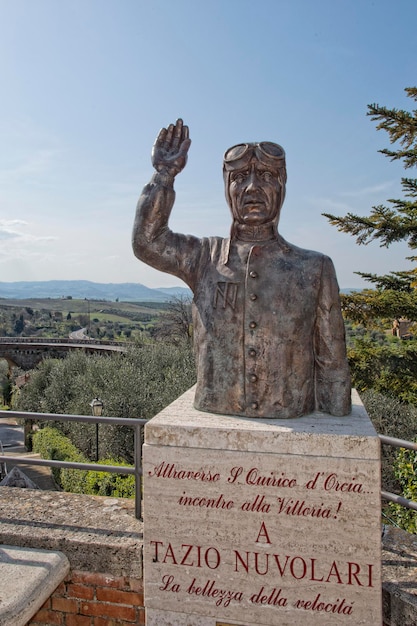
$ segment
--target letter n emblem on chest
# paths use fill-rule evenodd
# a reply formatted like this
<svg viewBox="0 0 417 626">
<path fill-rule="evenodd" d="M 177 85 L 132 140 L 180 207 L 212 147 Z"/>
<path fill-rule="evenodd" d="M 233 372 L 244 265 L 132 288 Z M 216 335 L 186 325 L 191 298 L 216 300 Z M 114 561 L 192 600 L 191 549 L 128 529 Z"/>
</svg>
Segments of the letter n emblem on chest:
<svg viewBox="0 0 417 626">
<path fill-rule="evenodd" d="M 239 283 L 227 282 L 217 282 L 216 289 L 214 297 L 214 302 L 213 304 L 214 308 L 221 308 L 225 309 L 228 305 L 233 309 L 235 309 L 237 299 L 238 287 Z"/>
</svg>

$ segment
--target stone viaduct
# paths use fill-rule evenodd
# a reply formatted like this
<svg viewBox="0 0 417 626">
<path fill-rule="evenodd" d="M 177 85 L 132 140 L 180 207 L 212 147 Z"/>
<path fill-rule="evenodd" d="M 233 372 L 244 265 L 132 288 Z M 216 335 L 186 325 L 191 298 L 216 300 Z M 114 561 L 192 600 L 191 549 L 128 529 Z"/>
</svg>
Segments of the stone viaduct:
<svg viewBox="0 0 417 626">
<path fill-rule="evenodd" d="M 0 337 L 0 359 L 5 359 L 8 363 L 10 367 L 18 366 L 25 371 L 32 369 L 46 357 L 58 358 L 62 358 L 66 357 L 69 351 L 74 350 L 81 349 L 88 353 L 102 353 L 121 352 L 125 350 L 127 346 L 118 342 L 101 342 L 97 340 L 62 339 L 17 337 Z"/>
</svg>

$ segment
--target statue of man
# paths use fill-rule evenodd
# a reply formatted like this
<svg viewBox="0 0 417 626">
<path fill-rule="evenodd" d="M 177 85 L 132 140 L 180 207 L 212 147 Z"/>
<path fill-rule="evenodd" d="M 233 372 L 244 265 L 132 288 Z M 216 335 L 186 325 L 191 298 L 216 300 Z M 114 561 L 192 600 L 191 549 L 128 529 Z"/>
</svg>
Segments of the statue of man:
<svg viewBox="0 0 417 626">
<path fill-rule="evenodd" d="M 350 376 L 346 356 L 344 326 L 341 314 L 337 281 L 331 260 L 320 253 L 299 248 L 286 242 L 278 232 L 277 226 L 285 194 L 286 173 L 284 149 L 276 143 L 268 142 L 238 144 L 226 151 L 223 166 L 226 197 L 233 219 L 230 238 L 213 237 L 201 238 L 172 232 L 167 225 L 175 199 L 174 178 L 186 165 L 190 143 L 188 129 L 180 119 L 159 132 L 152 153 L 152 161 L 156 172 L 139 199 L 133 233 L 133 248 L 136 256 L 153 267 L 181 278 L 193 292 L 193 319 L 197 372 L 195 407 L 202 411 L 258 418 L 292 418 L 320 410 L 340 417 L 350 412 Z"/>
</svg>

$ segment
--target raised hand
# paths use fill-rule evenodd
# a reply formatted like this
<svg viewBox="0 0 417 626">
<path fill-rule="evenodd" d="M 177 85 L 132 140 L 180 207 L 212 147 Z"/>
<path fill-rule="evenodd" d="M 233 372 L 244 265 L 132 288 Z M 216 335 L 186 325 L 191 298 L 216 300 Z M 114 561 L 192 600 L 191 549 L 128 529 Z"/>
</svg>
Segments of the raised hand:
<svg viewBox="0 0 417 626">
<path fill-rule="evenodd" d="M 152 163 L 155 169 L 159 172 L 165 172 L 175 176 L 185 167 L 187 160 L 187 156 L 191 141 L 189 138 L 189 133 L 188 126 L 183 125 L 182 119 L 178 119 L 175 125 L 171 124 L 166 128 L 161 129 L 155 142 L 152 151 Z"/>
</svg>

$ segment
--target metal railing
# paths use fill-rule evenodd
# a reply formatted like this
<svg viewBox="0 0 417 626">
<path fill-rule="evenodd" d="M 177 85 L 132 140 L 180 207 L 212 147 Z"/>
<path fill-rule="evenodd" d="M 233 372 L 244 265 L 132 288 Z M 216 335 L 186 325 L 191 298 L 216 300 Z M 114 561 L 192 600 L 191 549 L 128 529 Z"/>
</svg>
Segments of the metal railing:
<svg viewBox="0 0 417 626">
<path fill-rule="evenodd" d="M 67 462 L 48 459 L 35 459 L 31 457 L 12 456 L 0 454 L 0 464 L 7 461 L 11 463 L 83 470 L 92 470 L 120 474 L 129 474 L 135 476 L 135 514 L 137 519 L 142 519 L 141 505 L 142 501 L 142 429 L 148 420 L 133 418 L 124 418 L 89 416 L 64 414 L 37 413 L 33 412 L 8 411 L 0 410 L 0 417 L 5 417 L 37 421 L 68 421 L 110 425 L 119 425 L 128 426 L 134 429 L 134 466 L 117 466 L 92 463 Z"/>
<path fill-rule="evenodd" d="M 115 346 L 124 348 L 133 345 L 131 342 L 117 341 L 113 340 L 85 339 L 62 338 L 52 337 L 36 337 L 32 336 L 28 337 L 23 336 L 17 337 L 10 337 L 0 336 L 0 344 L 28 344 L 26 343 L 35 344 L 77 344 L 109 346 Z"/>
<path fill-rule="evenodd" d="M 417 511 L 417 502 L 408 499 L 393 493 L 382 490 L 381 493 L 382 499 L 398 504 L 404 507 L 412 510 Z M 382 444 L 390 445 L 397 448 L 403 448 L 411 450 L 417 451 L 417 443 L 404 440 L 383 435 L 379 435 L 379 438 Z"/>
<path fill-rule="evenodd" d="M 120 474 L 133 474 L 135 478 L 135 514 L 138 519 L 142 519 L 141 509 L 142 495 L 142 428 L 148 421 L 144 419 L 105 417 L 59 414 L 11 411 L 0 411 L 0 417 L 6 417 L 37 421 L 71 421 L 97 424 L 118 425 L 125 425 L 134 429 L 134 466 L 118 466 L 104 465 L 97 463 L 85 463 L 58 461 L 49 459 L 37 459 L 5 455 L 0 448 L 0 464 L 4 464 L 8 461 L 13 463 L 84 470 L 92 470 Z M 402 496 L 383 490 L 381 494 L 382 499 L 395 503 L 412 510 L 417 511 L 417 503 Z M 379 435 L 380 443 L 398 448 L 403 448 L 417 451 L 417 443 L 391 437 Z"/>
</svg>

